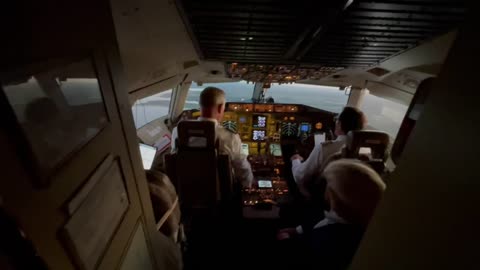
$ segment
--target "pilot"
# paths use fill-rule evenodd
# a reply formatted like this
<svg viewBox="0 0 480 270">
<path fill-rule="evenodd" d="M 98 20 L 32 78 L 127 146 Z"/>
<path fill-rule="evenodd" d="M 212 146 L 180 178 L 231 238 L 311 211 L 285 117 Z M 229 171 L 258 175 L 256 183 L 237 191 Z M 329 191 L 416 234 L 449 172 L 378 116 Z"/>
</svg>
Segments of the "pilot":
<svg viewBox="0 0 480 270">
<path fill-rule="evenodd" d="M 219 141 L 219 153 L 229 155 L 237 180 L 241 181 L 242 185 L 246 187 L 250 187 L 253 181 L 253 176 L 250 164 L 247 159 L 246 155 L 242 154 L 241 147 L 241 140 L 239 135 L 225 128 L 219 124 L 223 117 L 225 108 L 225 94 L 223 90 L 213 87 L 207 87 L 201 92 L 199 104 L 200 102 L 201 117 L 197 120 L 204 121 L 213 121 L 216 125 L 216 137 Z M 176 149 L 175 143 L 178 136 L 177 130 L 175 127 L 172 133 L 172 152 Z"/>
<path fill-rule="evenodd" d="M 295 265 L 305 264 L 316 269 L 347 269 L 355 253 L 373 214 L 384 193 L 386 186 L 378 174 L 371 168 L 358 160 L 342 159 L 329 163 L 322 174 L 327 184 L 324 197 L 330 207 L 329 211 L 325 213 L 325 218 L 311 228 L 300 227 L 284 229 L 279 231 L 277 238 L 283 242 L 288 250 L 282 251 L 291 253 Z"/>
<path fill-rule="evenodd" d="M 292 163 L 292 173 L 300 192 L 306 197 L 310 197 L 309 188 L 308 187 L 313 180 L 319 177 L 326 162 L 330 156 L 340 151 L 346 142 L 346 135 L 349 131 L 362 130 L 366 122 L 366 117 L 359 109 L 351 107 L 345 107 L 338 117 L 335 128 L 335 134 L 337 135 L 337 139 L 332 141 L 327 141 L 315 146 L 308 158 L 303 162 L 304 158 L 297 154 L 296 154 L 291 157 Z"/>
</svg>

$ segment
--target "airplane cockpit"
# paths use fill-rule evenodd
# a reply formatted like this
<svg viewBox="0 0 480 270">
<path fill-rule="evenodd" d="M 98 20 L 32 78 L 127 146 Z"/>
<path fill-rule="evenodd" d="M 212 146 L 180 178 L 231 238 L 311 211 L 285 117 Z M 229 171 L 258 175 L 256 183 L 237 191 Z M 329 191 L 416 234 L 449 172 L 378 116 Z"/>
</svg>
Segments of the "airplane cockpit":
<svg viewBox="0 0 480 270">
<path fill-rule="evenodd" d="M 322 43 L 302 37 L 288 49 L 283 63 L 273 56 L 278 48 L 256 30 L 250 30 L 242 34 L 238 31 L 229 32 L 231 36 L 224 36 L 226 31 L 212 24 L 207 17 L 200 18 L 197 14 L 216 8 L 196 4 L 191 1 L 183 1 L 180 5 L 182 18 L 196 47 L 203 57 L 202 61 L 183 63 L 197 67 L 191 68 L 185 66 L 184 77 L 177 77 L 177 83 L 159 82 L 159 88 L 162 84 L 173 85 L 166 92 L 148 96 L 133 94 L 132 109 L 139 141 L 155 150 L 155 158 L 149 157 L 151 165 L 144 168 L 164 172 L 176 187 L 185 220 L 186 233 L 192 249 L 185 254 L 191 264 L 197 264 L 205 254 L 200 243 L 211 241 L 228 249 L 233 247 L 219 239 L 214 240 L 198 236 L 213 233 L 194 222 L 195 213 L 191 205 L 205 203 L 208 199 L 200 200 L 197 193 L 216 198 L 218 204 L 225 203 L 225 191 L 231 200 L 224 209 L 235 222 L 214 221 L 229 227 L 241 224 L 241 237 L 235 237 L 235 244 L 248 249 L 255 254 L 267 254 L 274 257 L 275 243 L 271 235 L 279 228 L 292 225 L 302 219 L 304 199 L 292 175 L 292 155 L 308 157 L 315 146 L 336 139 L 335 130 L 336 118 L 344 106 L 351 106 L 364 110 L 368 121 L 367 131 L 348 133 L 348 142 L 342 151 L 333 155 L 335 159 L 347 158 L 360 160 L 373 168 L 388 182 L 389 175 L 394 171 L 405 142 L 411 131 L 410 127 L 418 118 L 424 98 L 413 98 L 427 95 L 419 86 L 423 80 L 436 76 L 435 66 L 442 62 L 448 50 L 440 49 L 449 47 L 456 32 L 446 32 L 422 43 L 401 48 L 413 40 L 413 35 L 394 39 L 369 32 L 377 26 L 367 24 L 367 29 L 360 29 L 366 37 L 360 38 L 353 32 L 352 36 L 343 38 L 339 48 L 339 37 L 327 33 L 328 39 Z M 246 156 L 254 176 L 253 185 L 244 188 L 237 182 L 229 164 L 209 166 L 208 157 L 190 149 L 184 153 L 171 153 L 172 136 L 171 131 L 181 123 L 188 127 L 188 121 L 197 121 L 201 114 L 198 103 L 199 93 L 207 86 L 214 86 L 226 91 L 227 100 L 221 126 L 240 137 L 242 154 Z M 353 27 L 351 20 L 360 20 L 353 14 L 364 12 L 363 8 L 375 8 L 375 4 L 346 1 L 347 18 L 342 25 Z M 387 31 L 402 33 L 410 26 L 388 26 Z M 256 28 L 261 19 L 254 17 L 244 24 Z M 152 117 L 163 103 L 164 117 Z M 323 64 L 302 64 L 301 58 Z M 264 260 L 256 258 L 252 262 L 267 266 Z M 219 253 L 238 262 L 239 259 L 224 252 Z M 217 175 L 217 183 L 204 179 Z M 206 175 L 202 170 L 219 170 Z M 297 57 L 296 63 L 291 62 L 292 57 Z M 207 134 L 212 131 L 195 130 Z M 268 54 L 263 54 L 265 49 L 271 50 Z M 343 45 L 348 51 L 340 51 Z M 434 64 L 427 68 L 426 62 Z M 239 20 L 235 25 L 243 25 Z M 206 35 L 216 33 L 215 37 Z M 147 92 L 154 90 L 149 86 Z M 247 262 L 244 267 L 251 267 Z"/>
<path fill-rule="evenodd" d="M 272 24 L 265 25 L 262 11 L 247 11 L 254 16 L 245 22 L 236 17 L 229 19 L 221 16 L 234 7 L 200 5 L 191 1 L 180 1 L 177 5 L 182 20 L 200 58 L 183 62 L 183 70 L 176 75 L 132 93 L 131 97 L 132 110 L 142 151 L 149 147 L 146 169 L 160 171 L 169 177 L 176 189 L 185 227 L 186 240 L 190 248 L 184 255 L 186 266 L 199 264 L 207 254 L 201 244 L 211 242 L 227 250 L 238 247 L 272 258 L 276 257 L 274 233 L 280 228 L 294 225 L 304 219 L 307 203 L 292 174 L 292 155 L 308 157 L 316 146 L 336 139 L 335 128 L 338 115 L 346 105 L 364 110 L 368 123 L 364 131 L 350 133 L 343 150 L 332 155 L 332 159 L 356 159 L 373 168 L 386 182 L 398 163 L 406 141 L 419 115 L 427 93 L 420 86 L 425 79 L 435 77 L 456 34 L 448 28 L 427 40 L 423 39 L 427 32 L 410 32 L 419 30 L 403 21 L 382 28 L 383 21 L 368 21 L 359 16 L 365 12 L 386 12 L 381 8 L 394 9 L 395 5 L 354 1 L 344 1 L 346 11 L 338 29 L 325 30 L 321 27 L 307 28 L 304 34 L 283 49 L 283 43 L 272 43 L 279 26 Z M 172 130 L 181 124 L 185 130 L 191 121 L 197 121 L 201 114 L 198 102 L 200 92 L 207 86 L 218 87 L 226 92 L 225 112 L 219 125 L 241 138 L 241 151 L 247 158 L 254 176 L 254 183 L 249 187 L 242 186 L 236 180 L 230 164 L 218 153 L 212 158 L 209 143 L 213 132 L 207 127 L 193 125 L 190 131 L 205 135 L 206 147 L 204 151 L 186 146 L 172 152 Z M 205 224 L 198 221 L 208 219 L 205 211 L 196 213 L 201 207 L 211 210 L 218 206 L 221 214 Z M 232 228 L 241 231 L 229 244 L 224 239 Z M 212 249 L 225 257 L 237 261 L 242 260 L 224 250 Z M 263 256 L 253 255 L 252 263 L 267 266 Z M 315 37 L 318 33 L 324 37 L 321 42 Z M 252 267 L 248 262 L 242 262 L 244 268 Z M 288 26 L 282 35 L 286 38 L 289 30 Z M 277 21 L 289 20 L 278 15 Z M 164 55 L 165 60 L 173 59 L 171 55 Z M 226 23 L 213 22 L 214 17 Z M 216 227 L 217 233 L 210 231 L 211 226 Z M 213 239 L 204 236 L 218 234 Z M 186 36 L 177 36 L 178 41 Z M 125 56 L 126 61 L 135 61 Z M 207 13 L 213 16 L 199 16 Z M 285 54 L 276 57 L 283 50 Z"/>
<path fill-rule="evenodd" d="M 63 4 L 41 7 L 30 15 L 17 6 L 12 13 L 32 17 L 32 32 L 19 27 L 18 33 L 8 32 L 10 53 L 5 54 L 6 69 L 0 69 L 0 101 L 4 115 L 0 144 L 5 151 L 6 176 L 16 181 L 0 181 L 0 222 L 6 217 L 17 238 L 28 247 L 28 255 L 37 259 L 41 269 L 200 269 L 291 269 L 296 267 L 295 258 L 304 258 L 303 250 L 285 249 L 286 240 L 317 240 L 314 230 L 331 225 L 351 225 L 347 219 L 358 221 L 359 230 L 352 233 L 353 249 L 337 269 L 347 268 L 387 187 L 396 180 L 398 168 L 413 170 L 412 160 L 407 167 L 404 155 L 414 156 L 412 140 L 432 94 L 440 96 L 438 79 L 449 74 L 443 69 L 459 66 L 451 52 L 459 42 L 464 21 L 468 10 L 466 1 L 371 1 L 367 0 L 311 1 L 240 0 L 230 3 L 214 0 L 154 0 L 131 1 L 104 0 L 74 10 Z M 336 171 L 338 178 L 346 177 L 347 171 L 362 168 L 352 179 L 370 178 L 373 188 L 365 192 L 367 198 L 355 197 L 363 185 L 331 184 L 355 199 L 346 198 L 330 186 L 332 171 L 330 164 L 345 164 L 352 165 Z M 212 87 L 221 90 L 224 100 L 217 105 L 220 118 L 206 117 L 200 99 L 204 90 Z M 240 141 L 237 158 L 222 149 L 219 128 Z M 302 186 L 293 169 L 306 164 L 314 169 L 307 187 Z M 346 107 L 355 111 L 352 127 L 345 128 L 340 119 Z M 239 166 L 250 169 L 254 181 L 247 183 L 240 179 Z M 0 269 L 5 255 L 19 259 L 0 248 Z M 32 44 L 29 32 L 38 44 L 27 52 L 25 44 Z M 340 241 L 330 245 L 341 249 L 344 234 L 340 232 Z M 323 151 L 335 143 L 339 145 L 334 152 Z M 428 161 L 424 151 L 420 153 L 422 163 Z M 339 215 L 333 207 L 348 209 Z M 338 239 L 326 233 L 322 240 Z"/>
</svg>

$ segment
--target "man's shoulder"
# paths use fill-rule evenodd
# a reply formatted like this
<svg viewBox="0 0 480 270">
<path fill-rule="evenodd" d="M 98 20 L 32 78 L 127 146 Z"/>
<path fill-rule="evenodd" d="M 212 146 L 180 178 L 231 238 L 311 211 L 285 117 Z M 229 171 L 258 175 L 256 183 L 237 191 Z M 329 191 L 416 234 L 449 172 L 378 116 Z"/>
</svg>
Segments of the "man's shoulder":
<svg viewBox="0 0 480 270">
<path fill-rule="evenodd" d="M 233 148 L 241 144 L 241 140 L 239 134 L 235 133 L 232 132 L 222 127 L 218 127 L 216 132 L 217 134 L 217 139 L 222 143 L 220 144 L 224 146 L 222 147 Z"/>
<path fill-rule="evenodd" d="M 220 137 L 226 138 L 230 138 L 239 137 L 238 133 L 235 131 L 219 125 L 216 130 Z"/>
<path fill-rule="evenodd" d="M 238 134 L 236 130 L 235 128 L 234 130 L 234 128 L 230 126 L 226 126 L 218 125 L 217 128 L 217 130 L 220 130 L 221 132 L 225 132 L 225 131 L 232 134 Z"/>
</svg>

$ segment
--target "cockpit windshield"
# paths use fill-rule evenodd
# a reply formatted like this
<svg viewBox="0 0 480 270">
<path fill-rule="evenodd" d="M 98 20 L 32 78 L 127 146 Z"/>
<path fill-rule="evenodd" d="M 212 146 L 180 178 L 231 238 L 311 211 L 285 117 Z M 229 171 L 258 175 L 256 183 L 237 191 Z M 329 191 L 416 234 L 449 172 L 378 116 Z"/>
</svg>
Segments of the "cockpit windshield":
<svg viewBox="0 0 480 270">
<path fill-rule="evenodd" d="M 298 84 L 284 84 L 280 85 L 276 84 L 272 85 L 265 95 L 268 97 L 272 97 L 276 103 L 280 103 L 301 104 L 332 112 L 339 113 L 347 103 L 348 99 L 348 94 L 344 91 L 340 91 L 338 87 L 332 87 L 315 85 L 311 85 L 296 83 Z"/>
<path fill-rule="evenodd" d="M 190 109 L 199 109 L 199 99 L 201 91 L 207 87 L 211 86 L 216 87 L 222 89 L 225 93 L 227 102 L 251 102 L 251 100 L 254 88 L 254 84 L 248 84 L 244 80 L 239 82 L 213 83 L 206 83 L 201 85 L 201 86 L 194 82 L 193 81 L 189 90 L 187 98 L 184 107 L 185 110 Z"/>
<path fill-rule="evenodd" d="M 306 105 L 320 109 L 338 113 L 346 104 L 348 100 L 348 96 L 344 91 L 340 91 L 338 87 L 331 87 L 314 85 L 298 84 L 288 84 L 282 85 L 274 84 L 266 92 L 266 97 L 272 97 L 275 103 L 282 103 Z M 188 94 L 184 109 L 199 109 L 198 101 L 201 91 L 208 86 L 212 86 L 220 88 L 225 91 L 227 102 L 251 102 L 254 86 L 252 83 L 248 84 L 244 81 L 239 82 L 219 83 L 211 83 L 200 86 L 193 82 Z"/>
</svg>

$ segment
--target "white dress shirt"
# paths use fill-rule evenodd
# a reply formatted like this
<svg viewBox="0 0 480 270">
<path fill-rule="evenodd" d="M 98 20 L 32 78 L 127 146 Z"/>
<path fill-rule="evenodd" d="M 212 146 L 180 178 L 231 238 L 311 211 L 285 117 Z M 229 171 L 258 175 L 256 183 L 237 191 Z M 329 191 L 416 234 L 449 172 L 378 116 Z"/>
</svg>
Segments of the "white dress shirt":
<svg viewBox="0 0 480 270">
<path fill-rule="evenodd" d="M 317 229 L 331 224 L 338 224 L 338 223 L 342 224 L 346 224 L 348 223 L 335 212 L 332 210 L 330 211 L 325 211 L 325 218 L 316 224 L 313 228 L 313 229 Z M 303 234 L 303 230 L 302 226 L 297 226 L 296 228 L 296 232 L 299 234 Z"/>
<path fill-rule="evenodd" d="M 250 187 L 253 181 L 253 176 L 250 164 L 247 159 L 246 155 L 242 154 L 241 147 L 241 140 L 239 135 L 228 130 L 221 126 L 216 119 L 207 118 L 199 117 L 198 120 L 201 121 L 211 121 L 215 123 L 216 127 L 216 141 L 218 138 L 219 144 L 219 154 L 229 155 L 231 162 L 233 168 L 235 173 L 235 177 L 246 187 Z M 178 136 L 178 132 L 176 126 L 172 132 L 172 152 L 176 151 L 176 140 Z"/>
<path fill-rule="evenodd" d="M 307 183 L 311 182 L 315 177 L 319 177 L 319 174 L 323 168 L 322 167 L 323 162 L 327 160 L 331 156 L 336 153 L 340 151 L 345 144 L 346 140 L 346 135 L 339 135 L 336 140 L 331 141 L 327 141 L 315 146 L 308 158 L 302 163 L 299 159 L 292 160 L 292 172 L 294 179 L 297 184 L 301 193 L 305 196 L 309 197 L 310 195 L 307 189 Z"/>
</svg>

